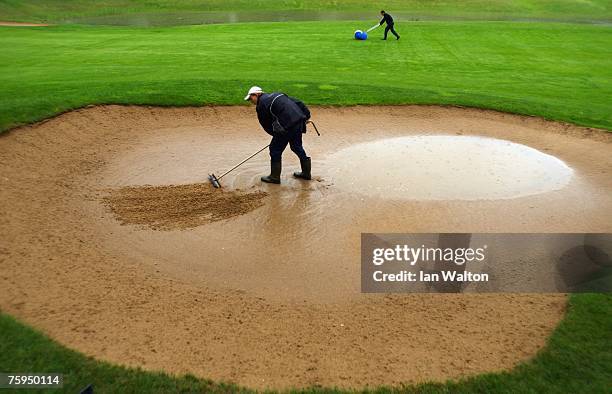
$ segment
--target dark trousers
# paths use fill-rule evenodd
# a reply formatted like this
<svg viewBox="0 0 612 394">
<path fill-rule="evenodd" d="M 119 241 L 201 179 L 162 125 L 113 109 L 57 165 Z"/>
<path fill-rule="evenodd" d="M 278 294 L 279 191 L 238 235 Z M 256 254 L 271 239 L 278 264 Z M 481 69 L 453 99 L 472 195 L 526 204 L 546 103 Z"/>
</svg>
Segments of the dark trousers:
<svg viewBox="0 0 612 394">
<path fill-rule="evenodd" d="M 304 125 L 300 124 L 292 129 L 285 135 L 276 135 L 272 138 L 269 149 L 272 163 L 281 161 L 282 154 L 288 144 L 291 150 L 299 157 L 300 161 L 307 159 L 308 157 L 302 145 L 302 132 Z"/>
<path fill-rule="evenodd" d="M 399 38 L 399 37 L 398 33 L 394 30 L 394 24 L 390 24 L 392 25 L 387 25 L 384 32 L 384 39 L 387 39 L 388 32 L 391 31 L 392 34 Z"/>
</svg>

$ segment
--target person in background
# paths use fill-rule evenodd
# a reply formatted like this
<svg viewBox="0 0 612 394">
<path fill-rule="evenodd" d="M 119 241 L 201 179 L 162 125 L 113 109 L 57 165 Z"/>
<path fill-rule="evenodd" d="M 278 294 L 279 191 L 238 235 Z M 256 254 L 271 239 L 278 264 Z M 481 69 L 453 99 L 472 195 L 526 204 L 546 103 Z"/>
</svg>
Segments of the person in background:
<svg viewBox="0 0 612 394">
<path fill-rule="evenodd" d="M 392 16 L 384 11 L 385 10 L 381 10 L 380 13 L 382 17 L 381 22 L 380 20 L 379 26 L 386 22 L 386 27 L 384 32 L 384 36 L 383 40 L 387 39 L 388 32 L 391 31 L 392 34 L 396 36 L 396 40 L 399 40 L 400 38 L 399 34 L 394 30 L 394 21 Z"/>
</svg>

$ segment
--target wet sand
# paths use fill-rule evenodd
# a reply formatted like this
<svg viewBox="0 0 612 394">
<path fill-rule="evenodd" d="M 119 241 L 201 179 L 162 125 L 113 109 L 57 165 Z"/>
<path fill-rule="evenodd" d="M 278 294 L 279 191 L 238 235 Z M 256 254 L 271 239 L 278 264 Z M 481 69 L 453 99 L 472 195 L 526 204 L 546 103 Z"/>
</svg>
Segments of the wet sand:
<svg viewBox="0 0 612 394">
<path fill-rule="evenodd" d="M 119 221 L 125 225 L 136 225 L 147 226 L 153 229 L 162 230 L 182 229 L 198 227 L 213 222 L 223 220 L 245 214 L 262 206 L 267 193 L 262 191 L 251 192 L 238 190 L 229 191 L 222 189 L 214 189 L 210 182 L 184 185 L 154 186 L 147 185 L 141 186 L 128 186 L 117 189 L 109 189 L 108 194 L 102 199 Z"/>
<path fill-rule="evenodd" d="M 166 187 L 204 183 L 209 172 L 221 173 L 269 142 L 259 127 L 252 107 L 164 108 L 104 106 L 77 110 L 36 125 L 19 128 L 0 136 L 0 238 L 0 308 L 37 327 L 60 342 L 94 357 L 124 364 L 233 382 L 255 388 L 283 388 L 315 385 L 355 387 L 437 380 L 506 369 L 535 355 L 564 314 L 564 295 L 522 295 L 494 294 L 368 295 L 359 293 L 359 241 L 361 232 L 612 232 L 612 136 L 602 131 L 482 110 L 415 106 L 389 107 L 313 108 L 313 116 L 323 136 L 308 132 L 304 145 L 313 159 L 313 182 L 302 182 L 289 176 L 300 164 L 289 150 L 284 154 L 283 185 L 261 185 L 258 177 L 270 170 L 265 152 L 223 179 L 224 192 L 266 193 L 259 205 L 224 220 L 198 222 L 195 226 L 146 226 L 147 222 L 127 225 L 104 199 L 125 187 Z M 438 188 L 436 198 L 414 194 L 371 193 L 342 184 L 337 169 L 359 155 L 345 157 L 342 164 L 336 154 L 357 145 L 395 138 L 438 135 L 487 137 L 527 146 L 561 161 L 572 172 L 543 189 L 529 189 L 530 193 L 482 196 L 449 194 L 446 200 L 439 194 L 455 188 Z M 190 215 L 194 210 L 176 209 L 172 215 Z M 363 182 L 367 191 L 368 175 L 352 182 Z M 439 169 L 453 168 L 441 160 Z M 558 176 L 560 166 L 548 174 Z M 389 178 L 397 183 L 400 172 Z"/>
</svg>

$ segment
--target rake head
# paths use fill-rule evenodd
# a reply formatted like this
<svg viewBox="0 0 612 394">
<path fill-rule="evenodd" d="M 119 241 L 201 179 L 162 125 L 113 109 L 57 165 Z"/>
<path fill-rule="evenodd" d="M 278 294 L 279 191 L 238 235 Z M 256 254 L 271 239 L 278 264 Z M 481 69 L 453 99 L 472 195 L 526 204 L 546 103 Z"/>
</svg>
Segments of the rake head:
<svg viewBox="0 0 612 394">
<path fill-rule="evenodd" d="M 214 176 L 214 172 L 213 174 L 209 174 L 208 178 L 212 185 L 216 188 L 221 188 L 221 185 L 219 181 L 215 175 Z"/>
</svg>

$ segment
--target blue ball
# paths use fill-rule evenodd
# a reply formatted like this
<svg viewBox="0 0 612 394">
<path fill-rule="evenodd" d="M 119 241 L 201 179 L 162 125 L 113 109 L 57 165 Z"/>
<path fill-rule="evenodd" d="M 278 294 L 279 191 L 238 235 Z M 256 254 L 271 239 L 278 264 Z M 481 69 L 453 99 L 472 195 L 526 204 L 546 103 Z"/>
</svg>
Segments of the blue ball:
<svg viewBox="0 0 612 394">
<path fill-rule="evenodd" d="M 354 38 L 357 40 L 366 40 L 367 38 L 367 32 L 362 31 L 360 30 L 356 30 L 354 34 Z"/>
</svg>

